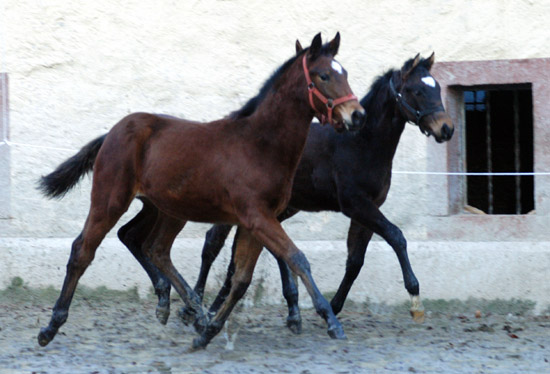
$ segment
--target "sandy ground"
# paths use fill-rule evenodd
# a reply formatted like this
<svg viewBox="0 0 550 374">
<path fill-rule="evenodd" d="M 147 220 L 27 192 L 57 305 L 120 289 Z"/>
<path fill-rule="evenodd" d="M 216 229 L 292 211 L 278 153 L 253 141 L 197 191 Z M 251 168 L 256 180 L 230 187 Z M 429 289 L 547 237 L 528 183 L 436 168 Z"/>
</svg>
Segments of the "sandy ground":
<svg viewBox="0 0 550 374">
<path fill-rule="evenodd" d="M 295 336 L 284 325 L 286 311 L 284 306 L 237 307 L 227 329 L 213 340 L 206 350 L 188 352 L 195 333 L 175 317 L 175 309 L 182 305 L 174 301 L 171 318 L 165 327 L 155 320 L 153 299 L 141 300 L 135 295 L 122 294 L 96 295 L 77 294 L 68 320 L 54 340 L 44 349 L 37 344 L 36 336 L 40 328 L 48 323 L 56 291 L 52 290 L 38 295 L 8 292 L 0 292 L 0 373 L 281 373 L 550 373 L 550 316 L 533 316 L 528 313 L 502 313 L 482 312 L 482 318 L 476 318 L 473 312 L 442 312 L 428 306 L 425 324 L 415 324 L 404 310 L 360 305 L 347 305 L 339 316 L 349 339 L 341 341 L 331 340 L 326 333 L 326 326 L 313 310 L 303 310 L 303 333 Z"/>
</svg>

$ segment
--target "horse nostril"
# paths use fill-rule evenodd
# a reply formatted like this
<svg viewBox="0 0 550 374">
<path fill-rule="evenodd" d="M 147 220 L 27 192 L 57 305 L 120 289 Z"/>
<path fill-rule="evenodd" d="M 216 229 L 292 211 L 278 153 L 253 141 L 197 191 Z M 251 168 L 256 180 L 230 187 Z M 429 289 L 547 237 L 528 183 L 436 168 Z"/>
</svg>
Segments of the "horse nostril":
<svg viewBox="0 0 550 374">
<path fill-rule="evenodd" d="M 445 122 L 442 127 L 441 131 L 443 138 L 447 140 L 451 138 L 454 132 L 454 129 L 450 128 Z"/>
<path fill-rule="evenodd" d="M 354 126 L 361 126 L 364 120 L 365 116 L 363 113 L 357 110 L 355 110 L 352 114 L 352 122 Z"/>
</svg>

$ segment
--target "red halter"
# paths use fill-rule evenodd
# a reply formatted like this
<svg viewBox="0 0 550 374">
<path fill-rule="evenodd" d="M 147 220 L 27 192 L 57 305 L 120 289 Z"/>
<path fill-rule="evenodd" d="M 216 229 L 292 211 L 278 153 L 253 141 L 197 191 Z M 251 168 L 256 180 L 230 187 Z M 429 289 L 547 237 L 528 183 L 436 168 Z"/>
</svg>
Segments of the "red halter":
<svg viewBox="0 0 550 374">
<path fill-rule="evenodd" d="M 309 99 L 310 105 L 315 112 L 317 116 L 320 120 L 322 124 L 328 123 L 332 124 L 332 116 L 333 108 L 342 103 L 352 100 L 357 100 L 357 97 L 352 93 L 346 96 L 335 99 L 328 98 L 322 94 L 311 80 L 308 68 L 307 69 L 306 55 L 304 55 L 303 60 L 303 66 L 304 72 L 308 86 Z M 327 108 L 327 116 L 318 111 L 314 104 L 313 97 L 313 93 Z"/>
</svg>

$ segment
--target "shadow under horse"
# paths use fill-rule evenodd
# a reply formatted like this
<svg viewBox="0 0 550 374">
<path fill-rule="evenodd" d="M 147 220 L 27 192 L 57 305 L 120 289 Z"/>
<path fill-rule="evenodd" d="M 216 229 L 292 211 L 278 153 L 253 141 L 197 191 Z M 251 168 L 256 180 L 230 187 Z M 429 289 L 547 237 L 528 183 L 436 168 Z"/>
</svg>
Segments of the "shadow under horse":
<svg viewBox="0 0 550 374">
<path fill-rule="evenodd" d="M 323 46 L 319 33 L 314 37 L 310 48 L 302 50 L 282 65 L 261 88 L 260 93 L 230 117 L 204 124 L 161 115 L 137 113 L 125 117 L 106 134 L 94 140 L 40 181 L 43 192 L 49 197 L 61 197 L 80 181 L 82 176 L 93 169 L 91 207 L 82 232 L 73 243 L 63 287 L 56 303 L 48 326 L 39 332 L 38 341 L 43 347 L 50 342 L 67 319 L 69 307 L 79 279 L 93 259 L 98 246 L 136 197 L 140 198 L 148 209 L 154 211 L 149 230 L 139 238 L 147 250 L 142 253 L 143 258 L 166 276 L 165 285 L 172 284 L 189 309 L 194 311 L 203 328 L 200 336 L 194 339 L 193 348 L 204 348 L 220 330 L 236 303 L 246 291 L 263 245 L 277 257 L 283 259 L 305 284 L 318 312 L 327 322 L 329 335 L 334 338 L 345 338 L 343 328 L 313 280 L 307 259 L 286 234 L 276 217 L 286 208 L 291 195 L 292 180 L 302 153 L 313 115 L 325 116 L 335 128 L 358 129 L 363 123 L 364 111 L 349 87 L 346 71 L 334 59 L 340 43 L 340 34 Z M 173 265 L 170 255 L 172 243 L 187 221 L 238 224 L 241 229 L 234 257 L 235 270 L 229 294 L 215 316 L 210 319 L 203 311 L 200 297 L 190 287 Z"/>
<path fill-rule="evenodd" d="M 366 123 L 358 133 L 340 133 L 315 123 L 311 125 L 304 152 L 295 175 L 289 207 L 277 218 L 282 221 L 302 210 L 311 212 L 328 211 L 341 212 L 351 219 L 347 240 L 348 251 L 345 274 L 335 295 L 331 301 L 332 310 L 336 314 L 340 313 L 348 294 L 363 265 L 367 247 L 373 233 L 378 234 L 394 249 L 401 267 L 405 286 L 411 297 L 411 313 L 415 321 L 422 322 L 424 317 L 423 307 L 419 296 L 419 283 L 411 267 L 407 252 L 407 242 L 401 230 L 387 219 L 379 209 L 386 199 L 391 184 L 392 162 L 402 133 L 407 122 L 415 123 L 423 134 L 434 137 L 438 143 L 450 140 L 454 131 L 454 127 L 441 102 L 440 86 L 430 73 L 435 57 L 433 53 L 428 59 L 422 58 L 418 55 L 404 63 L 401 69 L 392 69 L 376 79 L 361 104 L 367 111 Z M 201 269 L 194 291 L 202 297 L 210 267 L 220 251 L 231 229 L 231 225 L 216 225 L 207 232 L 202 255 Z M 290 309 L 286 325 L 297 334 L 301 331 L 301 321 L 296 284 L 284 260 L 278 257 L 284 296 Z M 128 224 L 120 230 L 119 237 L 138 259 L 143 243 L 138 234 L 154 217 L 145 205 L 143 210 Z M 169 286 L 158 273 L 151 276 L 153 284 L 163 286 L 155 288 L 159 297 L 158 318 L 165 323 L 169 313 Z M 235 268 L 232 260 L 226 280 L 218 296 L 210 308 L 210 313 L 216 312 L 231 287 L 231 281 Z M 184 320 L 193 319 L 193 310 L 185 307 L 182 314 Z M 241 235 L 238 229 L 235 241 Z"/>
</svg>

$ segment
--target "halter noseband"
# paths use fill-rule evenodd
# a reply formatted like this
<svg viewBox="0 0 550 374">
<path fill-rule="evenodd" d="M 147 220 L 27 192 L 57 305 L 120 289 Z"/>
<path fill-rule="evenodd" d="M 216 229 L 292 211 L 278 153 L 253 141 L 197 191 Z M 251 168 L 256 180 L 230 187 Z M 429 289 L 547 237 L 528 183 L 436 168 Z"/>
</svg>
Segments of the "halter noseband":
<svg viewBox="0 0 550 374">
<path fill-rule="evenodd" d="M 444 108 L 441 104 L 435 107 L 424 109 L 420 111 L 415 109 L 409 104 L 405 101 L 401 93 L 396 90 L 393 82 L 393 78 L 390 78 L 389 85 L 392 93 L 396 101 L 401 109 L 403 108 L 414 115 L 415 119 L 414 123 L 419 126 L 420 120 L 424 117 L 435 112 L 444 111 Z"/>
<path fill-rule="evenodd" d="M 352 100 L 357 100 L 357 97 L 352 93 L 342 97 L 335 99 L 328 98 L 322 93 L 319 90 L 312 81 L 310 77 L 309 71 L 307 67 L 306 55 L 304 55 L 303 60 L 303 67 L 305 76 L 308 87 L 309 101 L 311 107 L 315 112 L 317 116 L 320 120 L 322 124 L 328 123 L 332 124 L 332 116 L 333 108 L 342 103 Z M 318 110 L 315 106 L 313 99 L 314 94 L 327 108 L 327 114 L 326 116 Z"/>
</svg>

